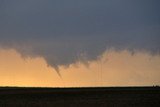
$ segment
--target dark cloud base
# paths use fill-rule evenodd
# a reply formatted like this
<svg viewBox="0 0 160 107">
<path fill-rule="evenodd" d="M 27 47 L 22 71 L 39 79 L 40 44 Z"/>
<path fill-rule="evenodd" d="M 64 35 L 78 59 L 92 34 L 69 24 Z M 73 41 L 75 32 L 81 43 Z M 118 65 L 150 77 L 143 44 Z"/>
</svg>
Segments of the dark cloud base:
<svg viewBox="0 0 160 107">
<path fill-rule="evenodd" d="M 118 51 L 119 50 L 129 50 L 132 54 L 135 51 L 144 51 L 148 52 L 152 54 L 159 54 L 160 50 L 160 17 L 159 12 L 160 8 L 158 4 L 160 3 L 158 0 L 135 0 L 99 1 L 83 0 L 79 1 L 73 0 L 34 0 L 13 0 L 3 1 L 0 2 L 0 47 L 5 48 L 14 48 L 24 56 L 34 57 L 41 56 L 46 60 L 48 64 L 58 70 L 58 66 L 62 65 L 67 66 L 78 61 L 81 61 L 85 63 L 88 61 L 97 59 L 101 55 L 107 50 L 113 48 Z"/>
</svg>

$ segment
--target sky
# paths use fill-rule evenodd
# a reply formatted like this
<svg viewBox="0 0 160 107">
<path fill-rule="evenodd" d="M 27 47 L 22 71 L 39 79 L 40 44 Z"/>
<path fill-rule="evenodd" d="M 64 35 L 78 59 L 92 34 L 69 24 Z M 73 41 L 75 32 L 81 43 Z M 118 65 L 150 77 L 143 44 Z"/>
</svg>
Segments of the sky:
<svg viewBox="0 0 160 107">
<path fill-rule="evenodd" d="M 0 86 L 25 86 L 58 87 L 72 87 L 95 86 L 133 86 L 156 85 L 160 85 L 160 66 L 160 15 L 159 13 L 160 7 L 159 8 L 160 0 L 103 0 L 99 1 L 95 0 L 26 0 L 0 0 Z"/>
</svg>

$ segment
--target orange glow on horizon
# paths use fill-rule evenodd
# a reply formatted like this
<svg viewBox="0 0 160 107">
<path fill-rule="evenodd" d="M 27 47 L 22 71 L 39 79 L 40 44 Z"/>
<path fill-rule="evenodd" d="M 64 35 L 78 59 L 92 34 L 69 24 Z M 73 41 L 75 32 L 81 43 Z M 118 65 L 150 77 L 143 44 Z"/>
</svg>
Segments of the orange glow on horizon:
<svg viewBox="0 0 160 107">
<path fill-rule="evenodd" d="M 71 64 L 68 68 L 63 66 L 60 66 L 60 72 L 62 76 L 62 79 L 58 76 L 56 72 L 52 67 L 48 67 L 46 61 L 42 58 L 44 57 L 28 58 L 22 58 L 20 54 L 14 50 L 13 49 L 7 50 L 1 49 L 0 52 L 0 86 L 33 86 L 38 87 L 36 86 L 45 87 L 71 87 L 94 86 L 117 86 L 150 85 L 159 85 L 160 83 L 160 65 L 159 67 L 160 61 L 160 56 L 158 55 L 153 56 L 148 54 L 144 52 L 138 52 L 133 55 L 132 55 L 127 51 L 123 51 L 117 52 L 113 50 L 108 51 L 103 54 L 100 58 L 99 60 L 89 62 L 89 67 L 86 66 L 80 62 L 74 63 L 76 64 Z"/>
</svg>

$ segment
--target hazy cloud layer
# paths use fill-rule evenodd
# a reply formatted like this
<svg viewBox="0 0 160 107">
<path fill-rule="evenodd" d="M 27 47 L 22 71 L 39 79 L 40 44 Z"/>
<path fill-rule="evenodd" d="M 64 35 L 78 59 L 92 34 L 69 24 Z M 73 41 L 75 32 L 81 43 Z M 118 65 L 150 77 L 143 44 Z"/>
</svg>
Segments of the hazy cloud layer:
<svg viewBox="0 0 160 107">
<path fill-rule="evenodd" d="M 48 64 L 58 69 L 58 65 L 68 65 L 74 63 L 79 60 L 94 60 L 106 50 L 112 48 L 119 50 L 127 49 L 132 51 L 135 50 L 141 50 L 149 52 L 155 54 L 159 54 L 160 50 L 160 13 L 159 15 L 160 6 L 159 8 L 160 1 L 156 0 L 91 0 L 0 0 L 0 47 L 5 48 L 13 48 L 20 52 L 23 55 L 34 57 L 35 56 L 40 56 L 44 57 Z"/>
</svg>

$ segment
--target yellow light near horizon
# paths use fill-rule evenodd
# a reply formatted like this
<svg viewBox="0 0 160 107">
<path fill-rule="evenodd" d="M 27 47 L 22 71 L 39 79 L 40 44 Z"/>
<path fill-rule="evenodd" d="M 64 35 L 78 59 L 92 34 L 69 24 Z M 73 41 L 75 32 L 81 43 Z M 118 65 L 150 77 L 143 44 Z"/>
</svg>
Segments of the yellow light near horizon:
<svg viewBox="0 0 160 107">
<path fill-rule="evenodd" d="M 153 56 L 147 53 L 143 52 L 136 52 L 133 56 L 130 52 L 123 50 L 125 51 L 120 51 L 118 52 L 113 50 L 107 51 L 98 59 L 94 61 L 90 61 L 88 67 L 83 64 L 84 63 L 79 62 L 72 64 L 68 67 L 60 66 L 60 72 L 62 76 L 62 79 L 58 76 L 56 72 L 52 67 L 48 67 L 46 62 L 43 57 L 27 58 L 23 58 L 19 53 L 12 49 L 8 50 L 1 49 L 0 52 L 0 86 L 33 86 L 38 87 L 36 86 L 45 87 L 71 87 L 94 86 L 117 86 L 150 85 L 159 85 L 160 83 L 160 65 L 159 67 L 160 61 L 160 56 L 158 55 Z"/>
<path fill-rule="evenodd" d="M 0 53 L 0 85 L 5 86 L 55 86 L 62 85 L 61 83 L 61 79 L 57 76 L 56 71 L 55 73 L 53 68 L 47 67 L 47 65 L 44 59 L 39 57 L 37 58 L 31 59 L 33 58 L 25 58 L 25 59 L 20 56 L 15 50 L 1 50 Z M 56 83 L 55 81 L 56 79 Z"/>
</svg>

